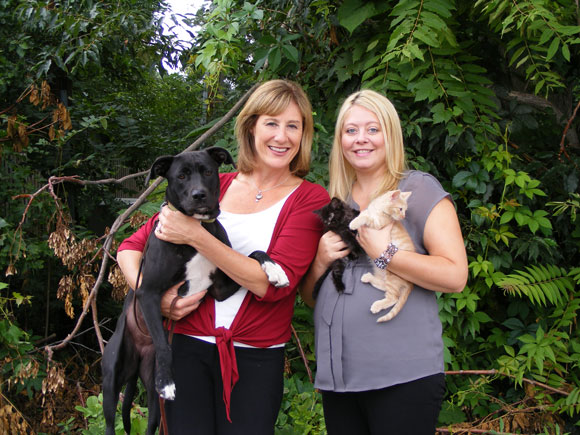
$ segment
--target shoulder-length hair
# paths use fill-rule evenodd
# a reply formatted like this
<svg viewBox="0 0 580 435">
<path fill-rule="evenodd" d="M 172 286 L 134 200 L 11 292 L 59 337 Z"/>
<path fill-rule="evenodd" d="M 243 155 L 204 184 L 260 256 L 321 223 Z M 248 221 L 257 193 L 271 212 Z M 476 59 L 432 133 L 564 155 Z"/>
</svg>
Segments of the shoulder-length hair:
<svg viewBox="0 0 580 435">
<path fill-rule="evenodd" d="M 353 183 L 356 179 L 356 174 L 354 169 L 344 157 L 342 146 L 342 132 L 346 116 L 351 108 L 356 104 L 374 113 L 380 123 L 386 149 L 386 165 L 387 169 L 381 184 L 373 196 L 373 198 L 387 191 L 395 189 L 407 168 L 405 156 L 402 131 L 399 117 L 392 103 L 384 96 L 369 89 L 356 92 L 347 97 L 341 107 L 336 121 L 334 139 L 330 157 L 329 172 L 329 193 L 331 197 L 337 197 L 346 201 L 351 192 Z"/>
<path fill-rule="evenodd" d="M 302 136 L 299 151 L 290 164 L 290 173 L 303 178 L 308 172 L 310 167 L 311 149 L 314 129 L 311 103 L 302 88 L 293 81 L 278 79 L 268 81 L 259 86 L 251 95 L 238 116 L 235 125 L 235 132 L 239 149 L 237 165 L 239 171 L 243 173 L 250 173 L 254 170 L 256 158 L 255 140 L 252 131 L 259 115 L 270 115 L 275 116 L 281 113 L 292 103 L 297 104 L 302 116 Z"/>
</svg>

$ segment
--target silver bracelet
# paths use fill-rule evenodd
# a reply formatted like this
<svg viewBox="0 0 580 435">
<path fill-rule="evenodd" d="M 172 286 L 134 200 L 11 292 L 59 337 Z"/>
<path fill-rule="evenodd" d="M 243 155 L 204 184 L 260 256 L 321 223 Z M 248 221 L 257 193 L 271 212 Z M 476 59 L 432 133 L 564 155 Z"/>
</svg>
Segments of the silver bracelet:
<svg viewBox="0 0 580 435">
<path fill-rule="evenodd" d="M 374 263 L 377 268 L 384 270 L 387 268 L 392 259 L 394 255 L 398 250 L 398 247 L 393 243 L 389 243 L 387 248 L 378 258 L 374 259 Z"/>
</svg>

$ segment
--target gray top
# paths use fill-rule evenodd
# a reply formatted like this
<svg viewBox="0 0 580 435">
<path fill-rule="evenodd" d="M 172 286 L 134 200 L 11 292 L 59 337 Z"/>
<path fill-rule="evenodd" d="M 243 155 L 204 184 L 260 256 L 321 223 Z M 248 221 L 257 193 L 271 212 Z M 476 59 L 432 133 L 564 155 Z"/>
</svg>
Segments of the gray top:
<svg viewBox="0 0 580 435">
<path fill-rule="evenodd" d="M 375 300 L 383 299 L 383 292 L 359 280 L 363 274 L 373 270 L 369 258 L 365 256 L 348 263 L 343 278 L 346 288 L 343 294 L 339 294 L 334 288 L 330 274 L 321 286 L 314 312 L 317 369 L 315 387 L 323 390 L 340 392 L 373 390 L 418 379 L 427 376 L 443 372 L 443 344 L 441 334 L 442 330 L 435 293 L 415 285 L 405 305 L 395 318 L 387 322 L 377 323 L 377 318 L 387 313 L 388 309 L 376 314 L 370 313 L 370 307 Z M 423 241 L 423 233 L 426 220 L 434 206 L 449 195 L 432 175 L 418 171 L 409 171 L 399 185 L 400 190 L 413 192 L 408 201 L 408 209 L 403 224 L 411 236 L 418 253 L 427 254 Z M 352 200 L 351 205 L 358 207 Z"/>
</svg>

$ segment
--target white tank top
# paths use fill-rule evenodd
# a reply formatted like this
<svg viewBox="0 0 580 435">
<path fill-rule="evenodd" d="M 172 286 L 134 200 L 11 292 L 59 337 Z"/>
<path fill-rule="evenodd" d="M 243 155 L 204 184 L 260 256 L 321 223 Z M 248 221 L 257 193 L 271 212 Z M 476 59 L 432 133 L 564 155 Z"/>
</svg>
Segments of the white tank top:
<svg viewBox="0 0 580 435">
<path fill-rule="evenodd" d="M 218 217 L 219 222 L 223 225 L 228 234 L 231 245 L 234 250 L 246 256 L 257 250 L 266 252 L 270 244 L 273 232 L 281 210 L 291 193 L 269 208 L 259 212 L 246 214 L 239 214 L 222 211 Z M 223 301 L 215 301 L 215 327 L 224 327 L 229 329 L 248 291 L 245 287 L 241 287 L 235 294 Z M 194 336 L 199 339 L 210 342 L 215 343 L 215 336 Z M 235 346 L 252 347 L 248 345 L 234 341 Z"/>
</svg>

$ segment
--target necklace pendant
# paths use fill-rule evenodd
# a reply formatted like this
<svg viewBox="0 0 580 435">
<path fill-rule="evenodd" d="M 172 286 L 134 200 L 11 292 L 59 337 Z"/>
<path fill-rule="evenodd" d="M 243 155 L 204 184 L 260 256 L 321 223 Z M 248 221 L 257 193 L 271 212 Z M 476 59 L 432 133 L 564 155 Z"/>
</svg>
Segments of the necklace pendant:
<svg viewBox="0 0 580 435">
<path fill-rule="evenodd" d="M 259 190 L 255 197 L 255 202 L 259 202 L 263 197 L 262 191 L 260 190 Z"/>
</svg>

